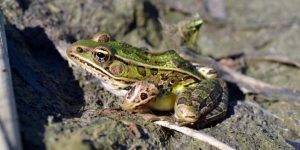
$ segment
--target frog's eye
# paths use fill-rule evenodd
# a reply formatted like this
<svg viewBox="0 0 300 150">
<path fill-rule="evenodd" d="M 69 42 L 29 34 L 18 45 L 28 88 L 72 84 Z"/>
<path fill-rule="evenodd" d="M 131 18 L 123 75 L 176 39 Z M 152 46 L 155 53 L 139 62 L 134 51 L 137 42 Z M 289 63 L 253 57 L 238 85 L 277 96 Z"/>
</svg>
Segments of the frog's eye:
<svg viewBox="0 0 300 150">
<path fill-rule="evenodd" d="M 110 58 L 110 53 L 108 49 L 101 47 L 97 47 L 99 48 L 95 48 L 93 55 L 94 53 L 94 59 L 98 62 L 102 63 L 108 61 Z"/>
</svg>

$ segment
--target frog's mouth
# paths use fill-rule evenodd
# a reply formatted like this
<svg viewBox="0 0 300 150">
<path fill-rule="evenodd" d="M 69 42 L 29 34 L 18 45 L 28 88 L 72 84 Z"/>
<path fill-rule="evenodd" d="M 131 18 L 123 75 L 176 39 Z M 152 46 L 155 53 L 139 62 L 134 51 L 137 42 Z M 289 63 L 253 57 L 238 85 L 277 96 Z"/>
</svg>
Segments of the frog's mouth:
<svg viewBox="0 0 300 150">
<path fill-rule="evenodd" d="M 129 82 L 130 83 L 138 81 L 134 79 L 125 78 L 123 77 L 119 77 L 115 76 L 109 72 L 105 69 L 96 64 L 96 63 L 81 57 L 73 54 L 69 54 L 69 56 L 73 62 L 74 60 L 76 65 L 77 64 L 78 64 L 83 68 L 89 72 L 93 74 L 102 79 L 106 79 L 106 78 L 110 80 L 113 79 L 117 81 Z"/>
<path fill-rule="evenodd" d="M 87 71 L 95 76 L 100 80 L 102 84 L 105 88 L 113 93 L 118 96 L 124 96 L 128 90 L 128 86 L 129 88 L 131 84 L 135 82 L 135 80 L 129 79 L 123 79 L 119 77 L 116 77 L 111 74 L 103 68 L 99 67 L 95 63 L 85 59 L 73 54 L 69 54 L 69 57 L 72 63 L 73 64 L 78 65 Z"/>
<path fill-rule="evenodd" d="M 70 54 L 69 57 L 72 62 L 76 65 L 80 65 L 82 68 L 96 76 L 102 79 L 108 79 L 110 76 L 112 79 L 112 75 L 106 71 L 104 71 L 98 67 L 97 67 L 92 63 L 88 61 L 73 54 Z"/>
</svg>

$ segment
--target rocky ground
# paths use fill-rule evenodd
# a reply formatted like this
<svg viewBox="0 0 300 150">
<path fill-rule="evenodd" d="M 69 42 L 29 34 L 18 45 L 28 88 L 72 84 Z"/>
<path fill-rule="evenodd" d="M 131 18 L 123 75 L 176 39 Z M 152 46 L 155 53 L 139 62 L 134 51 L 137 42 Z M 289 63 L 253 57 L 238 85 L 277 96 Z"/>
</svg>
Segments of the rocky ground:
<svg viewBox="0 0 300 150">
<path fill-rule="evenodd" d="M 90 38 L 99 31 L 107 31 L 115 38 L 139 47 L 146 47 L 153 51 L 176 48 L 176 44 L 169 43 L 165 27 L 160 22 L 175 26 L 178 22 L 199 14 L 203 18 L 205 23 L 202 28 L 195 52 L 200 55 L 213 58 L 244 74 L 277 86 L 300 90 L 300 84 L 299 80 L 300 70 L 295 66 L 276 62 L 260 60 L 255 57 L 240 57 L 240 53 L 272 53 L 295 60 L 300 58 L 300 36 L 300 1 L 294 0 L 282 1 L 278 0 L 268 1 L 255 0 L 251 1 L 243 0 L 237 1 L 229 0 L 225 1 L 219 0 L 198 0 L 176 1 L 164 0 L 160 1 L 110 0 L 88 0 L 84 1 L 58 0 L 41 0 L 37 1 L 25 0 L 2 0 L 0 6 L 5 18 L 5 25 L 16 100 L 24 149 L 173 149 L 216 149 L 211 146 L 177 132 L 159 126 L 128 113 L 101 116 L 96 113 L 105 108 L 119 108 L 119 99 L 103 89 L 96 78 L 76 67 L 70 67 L 66 59 L 65 49 L 71 43 L 77 40 Z M 237 149 L 296 149 L 300 147 L 300 103 L 283 99 L 271 99 L 254 95 L 244 94 L 234 83 L 229 83 L 230 93 L 229 111 L 225 119 L 215 124 L 200 130 Z M 141 135 L 136 135 L 135 129 Z"/>
</svg>

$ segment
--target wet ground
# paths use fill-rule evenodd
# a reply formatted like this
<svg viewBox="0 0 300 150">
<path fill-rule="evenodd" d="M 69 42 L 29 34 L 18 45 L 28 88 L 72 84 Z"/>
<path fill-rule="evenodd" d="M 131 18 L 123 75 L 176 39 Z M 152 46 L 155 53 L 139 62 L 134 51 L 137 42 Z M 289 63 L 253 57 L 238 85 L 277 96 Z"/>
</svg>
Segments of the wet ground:
<svg viewBox="0 0 300 150">
<path fill-rule="evenodd" d="M 241 53 L 270 53 L 294 59 L 299 59 L 300 19 L 299 0 L 267 1 L 255 0 L 250 2 L 245 0 L 237 1 L 229 0 L 222 3 L 213 4 L 205 0 L 172 1 L 166 0 L 158 1 L 110 0 L 64 1 L 56 0 L 52 1 L 46 0 L 35 1 L 25 0 L 4 0 L 0 4 L 6 20 L 5 25 L 16 100 L 24 149 L 161 149 L 178 149 L 182 148 L 195 149 L 214 149 L 213 147 L 177 132 L 159 126 L 128 113 L 105 116 L 97 115 L 97 111 L 107 108 L 118 108 L 120 99 L 104 90 L 97 79 L 76 66 L 70 66 L 66 59 L 65 49 L 71 43 L 77 40 L 90 38 L 99 31 L 109 32 L 113 37 L 139 47 L 146 47 L 153 51 L 176 48 L 176 44 L 168 44 L 164 26 L 160 25 L 160 21 L 172 25 L 191 17 L 198 13 L 203 18 L 205 23 L 202 28 L 195 50 L 198 54 L 220 60 L 225 57 Z M 300 103 L 278 99 L 270 99 L 253 95 L 245 95 L 234 83 L 228 83 L 230 91 L 229 111 L 225 119 L 200 130 L 237 149 L 294 149 L 300 143 Z M 261 61 L 254 58 L 234 58 L 234 68 L 244 74 L 277 86 L 300 90 L 300 84 L 299 79 L 300 71 L 297 67 L 275 62 Z M 129 123 L 135 123 L 141 135 L 137 136 L 130 127 Z"/>
</svg>

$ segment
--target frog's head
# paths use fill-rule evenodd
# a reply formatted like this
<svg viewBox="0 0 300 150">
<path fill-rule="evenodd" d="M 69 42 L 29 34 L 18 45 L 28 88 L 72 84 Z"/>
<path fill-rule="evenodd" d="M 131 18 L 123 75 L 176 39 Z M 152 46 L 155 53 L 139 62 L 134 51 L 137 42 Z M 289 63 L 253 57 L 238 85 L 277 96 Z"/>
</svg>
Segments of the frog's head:
<svg viewBox="0 0 300 150">
<path fill-rule="evenodd" d="M 122 45 L 117 41 L 110 41 L 110 37 L 106 34 L 98 34 L 91 40 L 86 40 L 78 41 L 72 44 L 67 50 L 67 54 L 68 58 L 72 60 L 76 64 L 80 65 L 80 66 L 96 76 L 102 81 L 103 85 L 117 95 L 125 95 L 125 90 L 121 93 L 115 93 L 121 91 L 120 89 L 126 88 L 130 83 L 135 82 L 135 80 L 130 78 L 124 78 L 122 74 L 127 74 L 126 65 L 120 59 L 116 57 L 116 49 L 122 49 Z M 117 92 L 113 92 L 114 89 Z"/>
</svg>

